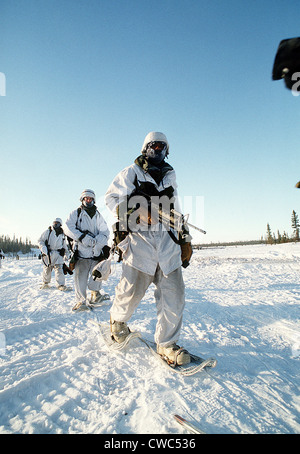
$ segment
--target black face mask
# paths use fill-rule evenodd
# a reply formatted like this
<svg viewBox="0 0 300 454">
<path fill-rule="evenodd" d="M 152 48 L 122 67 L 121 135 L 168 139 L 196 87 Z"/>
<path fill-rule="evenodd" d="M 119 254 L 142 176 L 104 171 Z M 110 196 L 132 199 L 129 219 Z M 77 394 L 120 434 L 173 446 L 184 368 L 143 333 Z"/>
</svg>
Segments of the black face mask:
<svg viewBox="0 0 300 454">
<path fill-rule="evenodd" d="M 56 235 L 57 236 L 58 236 L 63 233 L 63 229 L 61 228 L 61 224 L 59 223 L 55 223 L 54 225 L 53 223 L 53 228 Z"/>
<path fill-rule="evenodd" d="M 157 165 L 161 164 L 161 163 L 164 159 L 164 155 L 163 157 L 161 153 L 157 154 L 156 153 L 155 157 L 148 157 L 147 159 L 150 164 Z"/>
<path fill-rule="evenodd" d="M 165 143 L 161 142 L 152 142 L 148 144 L 145 154 L 146 159 L 147 158 L 148 162 L 154 165 L 158 165 L 159 164 L 165 159 L 167 152 L 167 146 Z"/>
<path fill-rule="evenodd" d="M 93 217 L 96 213 L 97 209 L 96 205 L 93 202 L 92 206 L 87 206 L 82 203 L 82 208 L 92 219 Z"/>
<path fill-rule="evenodd" d="M 95 202 L 94 199 L 92 202 L 88 202 L 84 200 L 83 200 L 82 204 L 87 208 L 90 208 L 94 206 Z"/>
</svg>

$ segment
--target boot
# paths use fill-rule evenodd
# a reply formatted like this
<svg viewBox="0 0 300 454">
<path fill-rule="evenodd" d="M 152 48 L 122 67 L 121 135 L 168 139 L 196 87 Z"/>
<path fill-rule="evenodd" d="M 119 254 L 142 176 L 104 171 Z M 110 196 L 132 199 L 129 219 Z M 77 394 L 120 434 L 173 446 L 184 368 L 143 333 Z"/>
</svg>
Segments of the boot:
<svg viewBox="0 0 300 454">
<path fill-rule="evenodd" d="M 100 305 L 104 302 L 103 301 L 111 299 L 109 298 L 111 297 L 107 294 L 102 294 L 98 291 L 91 291 L 91 293 L 90 304 L 94 306 Z"/>
<path fill-rule="evenodd" d="M 42 285 L 41 283 L 40 289 L 46 289 L 50 288 L 50 285 L 47 283 L 43 283 Z"/>
<path fill-rule="evenodd" d="M 180 347 L 174 343 L 166 347 L 158 346 L 157 347 L 157 352 L 168 364 L 177 365 L 183 365 L 187 364 L 191 362 L 191 358 L 189 352 L 181 347 Z"/>
<path fill-rule="evenodd" d="M 111 330 L 111 336 L 116 342 L 121 343 L 123 342 L 130 333 L 130 331 L 126 323 L 127 322 L 123 322 L 113 321 L 111 318 L 110 322 Z"/>
<path fill-rule="evenodd" d="M 78 312 L 82 311 L 89 310 L 91 309 L 85 304 L 85 302 L 80 301 L 75 304 L 75 305 L 72 309 L 73 312 Z"/>
</svg>

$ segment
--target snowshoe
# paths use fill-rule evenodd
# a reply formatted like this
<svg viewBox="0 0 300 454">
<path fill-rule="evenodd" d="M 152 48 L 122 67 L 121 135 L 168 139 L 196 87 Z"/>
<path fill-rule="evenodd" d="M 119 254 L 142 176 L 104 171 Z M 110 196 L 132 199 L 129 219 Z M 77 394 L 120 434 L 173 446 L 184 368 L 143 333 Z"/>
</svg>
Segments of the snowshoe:
<svg viewBox="0 0 300 454">
<path fill-rule="evenodd" d="M 175 364 L 169 361 L 169 362 L 162 355 L 158 353 L 158 347 L 156 343 L 142 337 L 140 340 L 149 348 L 154 357 L 158 359 L 162 365 L 163 365 L 171 371 L 181 375 L 187 376 L 191 376 L 204 370 L 208 368 L 214 368 L 217 363 L 216 359 L 212 358 L 206 359 L 191 353 L 187 353 L 190 357 L 190 362 L 183 364 Z M 176 349 L 175 352 L 176 355 Z"/>
<path fill-rule="evenodd" d="M 169 365 L 173 365 L 174 366 L 179 365 L 179 366 L 188 364 L 191 362 L 191 358 L 189 352 L 183 348 L 174 343 L 166 347 L 164 347 L 157 345 L 157 352 Z"/>
<path fill-rule="evenodd" d="M 42 285 L 41 283 L 40 289 L 49 289 L 50 287 L 51 286 L 47 283 L 43 283 Z"/>
<path fill-rule="evenodd" d="M 78 312 L 91 310 L 91 308 L 83 302 L 80 301 L 75 304 L 75 305 L 72 309 L 73 312 Z"/>
<path fill-rule="evenodd" d="M 120 351 L 124 349 L 130 344 L 131 344 L 133 340 L 137 338 L 141 338 L 141 334 L 137 331 L 133 331 L 133 332 L 129 330 L 129 334 L 125 337 L 124 338 L 123 342 L 119 343 L 115 341 L 111 334 L 111 330 L 110 326 L 106 323 L 104 323 L 100 322 L 100 323 L 93 321 L 93 322 L 98 328 L 102 337 L 102 338 L 109 349 L 113 351 Z"/>
</svg>

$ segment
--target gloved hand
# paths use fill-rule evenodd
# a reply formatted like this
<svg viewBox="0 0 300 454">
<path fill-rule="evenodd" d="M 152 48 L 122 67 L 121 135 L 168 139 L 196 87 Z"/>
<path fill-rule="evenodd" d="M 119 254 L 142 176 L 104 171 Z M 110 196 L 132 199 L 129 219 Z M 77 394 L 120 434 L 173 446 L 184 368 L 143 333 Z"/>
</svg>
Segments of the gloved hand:
<svg viewBox="0 0 300 454">
<path fill-rule="evenodd" d="M 73 270 L 64 263 L 63 266 L 63 271 L 64 275 L 70 274 L 71 275 L 73 274 Z"/>
<path fill-rule="evenodd" d="M 94 247 L 96 243 L 96 239 L 91 237 L 90 235 L 87 235 L 83 237 L 81 241 L 84 246 L 87 247 Z"/>
<path fill-rule="evenodd" d="M 42 246 L 40 249 L 42 255 L 47 255 L 48 252 L 46 246 Z"/>
<path fill-rule="evenodd" d="M 181 249 L 181 255 L 182 265 L 185 269 L 188 265 L 189 266 L 190 259 L 192 255 L 193 251 L 192 252 L 192 247 L 190 242 L 186 242 L 180 245 Z"/>
<path fill-rule="evenodd" d="M 94 257 L 96 257 L 100 256 L 102 249 L 102 247 L 100 243 L 96 243 L 94 247 L 93 248 L 93 253 Z"/>
</svg>

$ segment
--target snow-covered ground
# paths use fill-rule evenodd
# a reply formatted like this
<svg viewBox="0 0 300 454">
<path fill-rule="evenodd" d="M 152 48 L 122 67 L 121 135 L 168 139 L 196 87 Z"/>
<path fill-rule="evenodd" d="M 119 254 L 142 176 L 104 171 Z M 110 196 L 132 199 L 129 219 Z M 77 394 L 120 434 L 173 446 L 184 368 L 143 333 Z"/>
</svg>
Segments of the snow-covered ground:
<svg viewBox="0 0 300 454">
<path fill-rule="evenodd" d="M 191 265 L 183 271 L 186 285 L 186 307 L 181 342 L 184 347 L 203 356 L 215 356 L 219 362 L 216 368 L 191 377 L 183 377 L 166 370 L 137 339 L 131 348 L 121 353 L 109 353 L 92 320 L 109 320 L 109 305 L 92 312 L 72 313 L 74 290 L 64 293 L 57 290 L 52 277 L 52 289 L 40 290 L 41 261 L 37 259 L 3 260 L 0 275 L 0 433 L 26 433 L 181 434 L 188 433 L 172 419 L 176 412 L 200 427 L 204 432 L 213 434 L 250 433 L 300 433 L 300 427 L 300 319 L 300 244 L 284 244 L 273 246 L 260 245 L 205 249 L 194 252 Z M 153 339 L 156 311 L 151 287 L 131 321 L 130 327 Z M 114 272 L 102 288 L 113 296 L 115 286 L 120 277 L 121 265 L 116 263 Z M 67 284 L 73 288 L 73 277 L 67 276 Z"/>
</svg>

